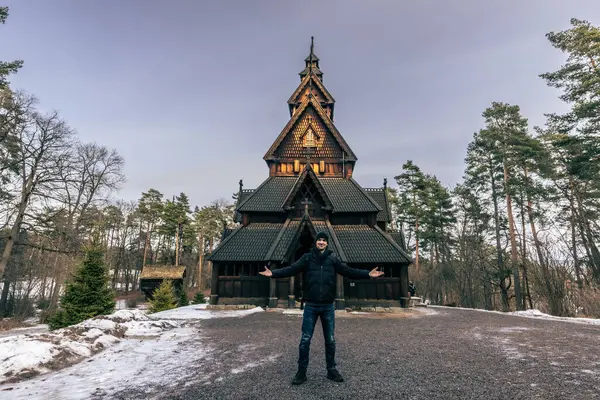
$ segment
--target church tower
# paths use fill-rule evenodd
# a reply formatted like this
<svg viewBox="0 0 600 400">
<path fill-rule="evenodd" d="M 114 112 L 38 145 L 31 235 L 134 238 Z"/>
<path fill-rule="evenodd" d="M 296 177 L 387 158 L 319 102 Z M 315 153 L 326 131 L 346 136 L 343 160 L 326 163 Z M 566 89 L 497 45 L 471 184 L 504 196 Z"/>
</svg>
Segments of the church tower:
<svg viewBox="0 0 600 400">
<path fill-rule="evenodd" d="M 299 74 L 301 79 L 300 83 L 288 100 L 290 119 L 263 158 L 267 162 L 270 176 L 297 176 L 302 172 L 306 164 L 310 164 L 313 170 L 318 176 L 327 177 L 339 177 L 350 178 L 357 160 L 356 156 L 335 126 L 333 121 L 335 100 L 323 84 L 323 73 L 319 66 L 319 59 L 314 53 L 314 38 L 311 38 L 310 54 L 305 59 L 306 66 Z"/>
</svg>

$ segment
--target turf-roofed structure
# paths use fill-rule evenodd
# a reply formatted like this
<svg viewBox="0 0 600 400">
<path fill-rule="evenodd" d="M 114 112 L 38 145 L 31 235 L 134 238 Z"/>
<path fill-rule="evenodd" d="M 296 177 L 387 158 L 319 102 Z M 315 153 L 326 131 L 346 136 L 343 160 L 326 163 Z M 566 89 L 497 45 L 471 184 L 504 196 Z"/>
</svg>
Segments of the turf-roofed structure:
<svg viewBox="0 0 600 400">
<path fill-rule="evenodd" d="M 310 55 L 305 59 L 306 67 L 300 74 L 301 82 L 288 100 L 290 119 L 263 158 L 269 167 L 269 177 L 255 189 L 244 189 L 241 180 L 236 207 L 237 228 L 224 232 L 222 241 L 209 257 L 213 264 L 211 295 L 211 304 L 253 304 L 286 307 L 295 307 L 302 297 L 302 273 L 290 278 L 272 279 L 257 274 L 267 265 L 274 269 L 291 264 L 311 248 L 317 232 L 323 230 L 329 233 L 331 248 L 342 261 L 355 268 L 371 269 L 378 265 L 385 273 L 384 277 L 368 280 L 353 280 L 338 275 L 336 303 L 338 309 L 355 305 L 405 306 L 408 293 L 408 266 L 411 260 L 405 249 L 402 232 L 389 232 L 387 228 L 391 215 L 386 192 L 386 180 L 381 188 L 362 188 L 352 177 L 357 157 L 333 123 L 335 100 L 323 84 L 323 74 L 311 43 Z"/>
</svg>

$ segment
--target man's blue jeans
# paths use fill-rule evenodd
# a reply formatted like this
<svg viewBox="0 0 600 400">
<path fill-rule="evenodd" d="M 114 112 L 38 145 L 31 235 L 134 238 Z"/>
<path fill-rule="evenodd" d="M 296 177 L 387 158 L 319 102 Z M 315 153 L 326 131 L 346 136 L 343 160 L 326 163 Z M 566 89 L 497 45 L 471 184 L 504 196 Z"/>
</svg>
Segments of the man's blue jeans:
<svg viewBox="0 0 600 400">
<path fill-rule="evenodd" d="M 302 334 L 299 347 L 299 357 L 298 362 L 299 368 L 308 368 L 309 359 L 310 345 L 317 319 L 320 317 L 324 336 L 326 361 L 327 369 L 335 368 L 335 349 L 336 347 L 334 334 L 335 324 L 335 308 L 334 303 L 328 304 L 313 304 L 307 303 L 304 308 L 302 327 Z"/>
</svg>

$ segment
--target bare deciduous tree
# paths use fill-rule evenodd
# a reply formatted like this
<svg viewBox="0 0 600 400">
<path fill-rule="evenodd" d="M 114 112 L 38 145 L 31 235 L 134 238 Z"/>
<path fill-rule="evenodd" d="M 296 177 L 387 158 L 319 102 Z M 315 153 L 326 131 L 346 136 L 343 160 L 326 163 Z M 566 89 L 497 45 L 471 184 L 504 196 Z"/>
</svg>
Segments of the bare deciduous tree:
<svg viewBox="0 0 600 400">
<path fill-rule="evenodd" d="M 15 176 L 13 182 L 16 194 L 13 204 L 16 214 L 12 219 L 12 226 L 0 259 L 0 272 L 4 277 L 4 272 L 10 260 L 15 243 L 20 232 L 28 209 L 36 198 L 44 197 L 56 189 L 60 179 L 63 166 L 70 155 L 73 132 L 70 128 L 59 116 L 57 112 L 42 114 L 35 110 L 24 115 L 14 128 L 14 134 L 18 137 L 19 143 L 16 154 L 18 172 Z M 1 299 L 0 304 L 0 309 L 4 308 L 6 299 Z M 4 285 L 8 284 L 5 279 Z"/>
</svg>

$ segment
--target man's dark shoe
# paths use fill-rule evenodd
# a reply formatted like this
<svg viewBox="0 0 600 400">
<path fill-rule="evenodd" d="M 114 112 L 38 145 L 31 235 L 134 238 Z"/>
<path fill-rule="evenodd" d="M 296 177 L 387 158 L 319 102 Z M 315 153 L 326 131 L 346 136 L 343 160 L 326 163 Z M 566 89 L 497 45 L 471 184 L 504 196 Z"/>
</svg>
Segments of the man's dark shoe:
<svg viewBox="0 0 600 400">
<path fill-rule="evenodd" d="M 293 385 L 299 385 L 303 383 L 307 380 L 306 374 L 306 370 L 301 368 L 299 368 L 292 382 Z"/>
<path fill-rule="evenodd" d="M 337 369 L 333 368 L 335 369 L 328 369 L 327 376 L 327 378 L 336 382 L 343 382 L 344 380 L 343 378 L 337 370 Z"/>
</svg>

